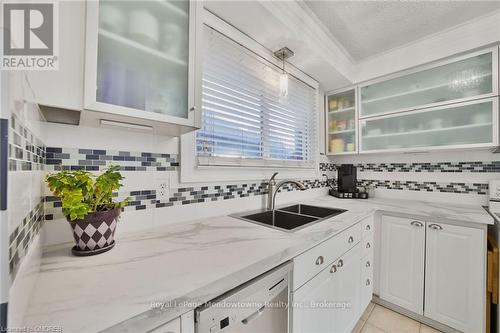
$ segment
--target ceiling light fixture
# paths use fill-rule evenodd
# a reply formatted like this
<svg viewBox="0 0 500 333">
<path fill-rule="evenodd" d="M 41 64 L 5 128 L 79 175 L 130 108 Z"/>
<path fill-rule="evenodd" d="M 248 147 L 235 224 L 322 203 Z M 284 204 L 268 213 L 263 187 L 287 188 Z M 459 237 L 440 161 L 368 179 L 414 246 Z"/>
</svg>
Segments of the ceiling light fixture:
<svg viewBox="0 0 500 333">
<path fill-rule="evenodd" d="M 274 56 L 280 60 L 282 61 L 282 72 L 280 75 L 279 81 L 280 95 L 280 101 L 287 99 L 288 95 L 289 78 L 288 74 L 285 70 L 285 64 L 286 60 L 294 55 L 294 52 L 289 49 L 290 48 L 284 47 L 274 52 Z"/>
</svg>

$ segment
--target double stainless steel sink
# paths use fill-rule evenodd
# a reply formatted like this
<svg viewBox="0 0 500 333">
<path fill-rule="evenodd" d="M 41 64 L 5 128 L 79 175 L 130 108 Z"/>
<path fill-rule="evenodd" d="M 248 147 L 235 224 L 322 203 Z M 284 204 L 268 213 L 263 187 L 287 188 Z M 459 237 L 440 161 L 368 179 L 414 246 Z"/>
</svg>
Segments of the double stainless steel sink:
<svg viewBox="0 0 500 333">
<path fill-rule="evenodd" d="M 322 207 L 300 204 L 293 205 L 273 210 L 254 212 L 245 212 L 245 213 L 230 215 L 233 217 L 279 230 L 294 231 L 329 218 L 346 212 L 346 210 L 340 209 Z"/>
</svg>

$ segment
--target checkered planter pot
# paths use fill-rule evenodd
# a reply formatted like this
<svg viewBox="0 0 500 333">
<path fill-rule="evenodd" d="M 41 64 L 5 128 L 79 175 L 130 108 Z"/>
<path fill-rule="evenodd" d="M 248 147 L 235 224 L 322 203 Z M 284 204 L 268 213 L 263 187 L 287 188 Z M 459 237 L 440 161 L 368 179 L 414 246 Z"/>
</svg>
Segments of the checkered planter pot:
<svg viewBox="0 0 500 333">
<path fill-rule="evenodd" d="M 116 228 L 120 215 L 121 211 L 120 207 L 112 210 L 92 213 L 88 215 L 83 219 L 73 221 L 69 221 L 71 228 L 72 226 L 73 234 L 77 248 L 82 251 L 94 251 L 108 247 L 113 243 Z"/>
</svg>

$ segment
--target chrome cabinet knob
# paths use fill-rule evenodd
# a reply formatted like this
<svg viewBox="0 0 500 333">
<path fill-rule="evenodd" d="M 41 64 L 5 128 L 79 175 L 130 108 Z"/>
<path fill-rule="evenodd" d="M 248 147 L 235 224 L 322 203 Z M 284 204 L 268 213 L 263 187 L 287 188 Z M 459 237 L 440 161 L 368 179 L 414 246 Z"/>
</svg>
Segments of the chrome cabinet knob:
<svg viewBox="0 0 500 333">
<path fill-rule="evenodd" d="M 365 283 L 366 286 L 369 286 L 371 283 L 370 279 L 367 279 Z"/>
<path fill-rule="evenodd" d="M 337 266 L 340 267 L 338 268 L 343 267 L 344 263 L 342 259 L 340 259 L 337 264 Z"/>
<path fill-rule="evenodd" d="M 370 225 L 366 225 L 365 230 L 371 230 L 371 226 Z"/>
<path fill-rule="evenodd" d="M 332 265 L 331 270 L 330 268 L 330 273 L 334 273 L 337 272 L 337 266 L 336 265 Z"/>
<path fill-rule="evenodd" d="M 410 224 L 413 226 L 419 227 L 423 227 L 423 223 L 418 221 L 412 221 Z"/>
<path fill-rule="evenodd" d="M 316 260 L 315 264 L 318 265 L 322 265 L 324 263 L 324 259 L 323 256 L 319 256 Z"/>
<path fill-rule="evenodd" d="M 371 248 L 371 244 L 368 242 L 367 241 L 366 247 L 367 249 Z"/>
<path fill-rule="evenodd" d="M 354 239 L 351 235 L 348 240 L 348 243 L 353 243 L 354 241 Z"/>
<path fill-rule="evenodd" d="M 428 226 L 430 229 L 437 230 L 443 230 L 443 227 L 437 224 L 431 224 Z"/>
<path fill-rule="evenodd" d="M 370 261 L 367 261 L 365 265 L 366 267 L 370 267 L 371 266 Z"/>
</svg>

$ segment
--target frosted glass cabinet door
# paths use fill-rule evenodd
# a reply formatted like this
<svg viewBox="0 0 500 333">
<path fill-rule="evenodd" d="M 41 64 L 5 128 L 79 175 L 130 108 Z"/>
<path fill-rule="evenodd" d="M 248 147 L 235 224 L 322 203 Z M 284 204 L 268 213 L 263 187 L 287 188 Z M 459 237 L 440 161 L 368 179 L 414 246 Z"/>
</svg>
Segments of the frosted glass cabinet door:
<svg viewBox="0 0 500 333">
<path fill-rule="evenodd" d="M 440 65 L 425 69 L 417 70 L 411 73 L 394 78 L 380 81 L 360 87 L 360 118 L 396 112 L 440 105 L 452 101 L 463 101 L 480 97 L 492 96 L 499 90 L 496 86 L 498 77 L 497 48 L 464 57 Z"/>
<path fill-rule="evenodd" d="M 357 152 L 356 133 L 357 128 L 356 105 L 356 89 L 352 88 L 344 91 L 326 95 L 326 120 L 327 151 L 329 155 L 339 154 L 348 154 Z"/>
<path fill-rule="evenodd" d="M 498 98 L 491 98 L 478 101 L 450 105 L 438 108 L 407 112 L 393 115 L 367 119 L 361 121 L 361 152 L 372 152 L 386 150 L 433 149 L 440 147 L 468 147 L 493 146 L 498 142 L 497 134 L 494 130 L 498 121 Z"/>
<path fill-rule="evenodd" d="M 131 1 L 101 0 L 96 4 L 89 4 L 89 8 L 98 7 L 98 22 L 89 21 L 97 26 L 97 31 L 91 30 L 97 39 L 97 59 L 94 67 L 95 75 L 96 86 L 95 101 L 99 108 L 107 108 L 107 110 L 97 110 L 137 115 L 136 111 L 142 111 L 145 118 L 159 119 L 146 114 L 156 114 L 187 119 L 189 106 L 188 93 L 190 58 L 190 2 L 162 0 L 152 1 Z"/>
</svg>

